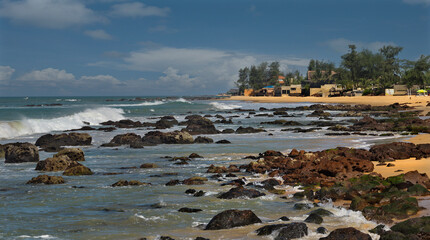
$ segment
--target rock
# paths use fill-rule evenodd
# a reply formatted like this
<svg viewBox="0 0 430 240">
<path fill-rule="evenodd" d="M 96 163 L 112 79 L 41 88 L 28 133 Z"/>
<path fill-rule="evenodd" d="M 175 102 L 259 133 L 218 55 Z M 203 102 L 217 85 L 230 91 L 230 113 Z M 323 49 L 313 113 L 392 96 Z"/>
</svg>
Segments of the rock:
<svg viewBox="0 0 430 240">
<path fill-rule="evenodd" d="M 26 183 L 29 184 L 61 184 L 65 183 L 63 177 L 59 176 L 52 176 L 44 175 L 40 175 L 38 176 L 33 178 Z"/>
<path fill-rule="evenodd" d="M 61 155 L 61 156 L 50 158 L 48 158 L 42 161 L 39 161 L 36 166 L 35 170 L 42 171 L 63 171 L 67 169 L 70 165 L 72 162 L 68 156 L 66 155 Z"/>
<path fill-rule="evenodd" d="M 203 158 L 203 157 L 196 153 L 193 153 L 189 155 L 188 158 Z"/>
<path fill-rule="evenodd" d="M 426 188 L 430 188 L 430 180 L 426 173 L 422 173 L 422 174 L 415 170 L 416 171 L 410 171 L 404 174 L 403 176 L 405 181 L 412 182 L 410 183 L 416 184 L 420 184 L 426 187 Z"/>
<path fill-rule="evenodd" d="M 221 194 L 218 198 L 223 199 L 243 198 L 245 197 L 248 198 L 255 198 L 266 195 L 265 193 L 262 193 L 256 190 L 251 189 L 247 189 L 241 186 L 234 188 L 231 189 L 227 192 Z"/>
<path fill-rule="evenodd" d="M 170 128 L 179 123 L 178 122 L 173 116 L 165 116 L 163 117 L 155 123 L 156 130 L 157 129 L 163 129 Z"/>
<path fill-rule="evenodd" d="M 256 230 L 257 234 L 257 235 L 261 236 L 268 235 L 273 234 L 271 233 L 279 229 L 288 225 L 289 224 L 275 224 L 273 225 L 267 225 Z"/>
<path fill-rule="evenodd" d="M 55 157 L 53 158 L 58 157 L 64 155 L 68 156 L 71 161 L 85 161 L 84 153 L 81 149 L 77 148 L 66 148 L 62 150 L 53 156 Z"/>
<path fill-rule="evenodd" d="M 208 119 L 199 115 L 193 115 L 185 117 L 188 121 L 184 123 L 188 126 L 182 130 L 184 130 L 191 134 L 191 135 L 210 134 L 218 134 L 219 132 L 215 127 L 213 123 Z"/>
<path fill-rule="evenodd" d="M 385 166 L 388 167 L 394 167 L 396 165 L 392 163 L 389 163 Z"/>
<path fill-rule="evenodd" d="M 196 197 L 200 197 L 205 195 L 205 192 L 201 190 L 197 192 L 192 196 Z"/>
<path fill-rule="evenodd" d="M 164 185 L 169 186 L 174 186 L 180 184 L 180 181 L 178 180 L 170 180 L 169 182 Z"/>
<path fill-rule="evenodd" d="M 194 189 L 188 189 L 184 192 L 187 194 L 195 194 L 196 192 L 196 190 Z"/>
<path fill-rule="evenodd" d="M 192 177 L 187 179 L 186 179 L 182 181 L 183 184 L 188 185 L 200 185 L 204 184 L 205 181 L 208 181 L 208 179 L 204 177 Z"/>
<path fill-rule="evenodd" d="M 221 132 L 224 134 L 231 134 L 236 132 L 232 129 L 228 128 L 229 129 L 225 129 Z"/>
<path fill-rule="evenodd" d="M 238 227 L 263 222 L 250 210 L 236 210 L 227 210 L 220 213 L 213 217 L 204 230 L 210 230 L 229 229 L 234 227 Z"/>
<path fill-rule="evenodd" d="M 310 209 L 313 207 L 309 204 L 305 203 L 296 203 L 293 208 L 296 210 L 305 210 Z"/>
<path fill-rule="evenodd" d="M 101 146 L 107 146 L 107 147 L 111 146 L 128 145 L 134 144 L 135 145 L 142 142 L 142 138 L 138 135 L 134 133 L 125 133 L 127 134 L 122 134 L 116 135 L 108 144 L 104 144 Z"/>
<path fill-rule="evenodd" d="M 284 221 L 289 221 L 290 219 L 288 217 L 284 216 L 282 217 L 280 217 L 279 220 Z"/>
<path fill-rule="evenodd" d="M 420 158 L 425 155 L 418 149 L 416 145 L 412 143 L 400 142 L 394 142 L 394 143 L 375 145 L 371 147 L 369 151 L 373 153 L 372 160 L 375 161 L 386 161 L 400 159 L 407 159 L 413 157 Z"/>
<path fill-rule="evenodd" d="M 70 176 L 88 175 L 92 175 L 94 173 L 89 168 L 82 165 L 77 165 L 79 166 L 70 167 L 66 169 L 63 173 L 63 175 Z"/>
<path fill-rule="evenodd" d="M 309 223 L 321 224 L 323 222 L 323 218 L 319 215 L 314 213 L 311 214 L 303 221 Z"/>
<path fill-rule="evenodd" d="M 326 228 L 322 227 L 318 227 L 316 231 L 318 234 L 326 234 L 328 231 Z"/>
<path fill-rule="evenodd" d="M 291 239 L 300 238 L 304 237 L 308 235 L 308 228 L 306 224 L 304 223 L 289 223 L 289 224 L 281 229 L 275 240 L 286 240 Z"/>
<path fill-rule="evenodd" d="M 215 143 L 217 144 L 230 144 L 231 142 L 227 140 L 223 139 L 225 140 L 220 140 Z"/>
<path fill-rule="evenodd" d="M 201 209 L 188 208 L 184 207 L 186 208 L 181 208 L 178 210 L 179 212 L 192 213 L 199 212 L 203 210 Z"/>
<path fill-rule="evenodd" d="M 68 134 L 65 133 L 61 134 L 57 134 L 53 135 L 51 134 L 47 134 L 42 136 L 36 141 L 35 145 L 43 148 L 53 146 L 80 146 L 91 145 L 92 139 L 92 138 L 89 134 L 85 133 L 70 133 Z"/>
<path fill-rule="evenodd" d="M 426 233 L 430 233 L 430 216 L 424 216 L 422 217 L 409 219 L 405 221 L 398 223 L 391 227 L 391 230 L 394 231 L 399 232 L 406 235 L 412 234 L 416 234 L 421 232 Z"/>
<path fill-rule="evenodd" d="M 146 183 L 135 180 L 128 181 L 126 180 L 119 180 L 119 181 L 114 183 L 114 184 L 110 185 L 113 187 L 132 186 L 151 185 L 148 183 Z"/>
<path fill-rule="evenodd" d="M 261 182 L 261 187 L 267 190 L 273 190 L 274 188 L 274 186 L 276 186 L 280 185 L 279 181 L 275 179 L 271 178 L 269 179 L 267 179 Z M 260 185 L 255 185 L 258 187 L 260 187 Z"/>
<path fill-rule="evenodd" d="M 307 117 L 327 117 L 331 116 L 331 114 L 327 112 L 325 112 L 322 110 L 315 110 L 314 112 L 306 116 Z"/>
<path fill-rule="evenodd" d="M 5 163 L 12 163 L 33 162 L 38 162 L 39 160 L 39 152 L 36 146 L 30 143 L 14 143 L 10 144 L 7 144 L 2 147 L 4 149 Z"/>
<path fill-rule="evenodd" d="M 320 240 L 342 240 L 346 239 L 351 240 L 372 240 L 371 236 L 368 234 L 363 233 L 360 231 L 354 228 L 350 227 L 346 228 L 343 228 L 337 229 L 333 231 L 326 237 L 320 238 Z"/>
<path fill-rule="evenodd" d="M 188 132 L 182 131 L 167 132 L 165 133 L 158 131 L 152 131 L 145 134 L 145 135 L 142 139 L 142 141 L 146 144 L 190 144 L 194 142 L 193 138 Z"/>
<path fill-rule="evenodd" d="M 333 213 L 327 210 L 320 208 L 315 210 L 314 210 L 308 213 L 309 215 L 314 214 L 316 214 L 322 217 L 326 216 L 330 216 L 334 215 Z"/>
<path fill-rule="evenodd" d="M 141 165 L 140 168 L 157 168 L 158 166 L 156 164 L 152 163 L 145 163 Z"/>
<path fill-rule="evenodd" d="M 194 141 L 194 143 L 212 143 L 214 142 L 213 139 L 206 137 L 198 136 Z"/>
<path fill-rule="evenodd" d="M 240 126 L 238 129 L 236 129 L 235 133 L 238 134 L 256 133 L 263 132 L 266 130 L 262 129 L 256 129 L 252 127 L 245 127 L 245 128 Z"/>
</svg>

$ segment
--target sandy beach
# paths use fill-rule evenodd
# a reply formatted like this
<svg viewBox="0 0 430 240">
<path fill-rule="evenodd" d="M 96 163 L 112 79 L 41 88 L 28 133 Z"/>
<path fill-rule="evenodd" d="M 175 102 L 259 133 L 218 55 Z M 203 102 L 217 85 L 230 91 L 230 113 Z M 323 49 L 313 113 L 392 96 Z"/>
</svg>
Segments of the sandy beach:
<svg viewBox="0 0 430 240">
<path fill-rule="evenodd" d="M 223 100 L 254 101 L 252 102 L 272 103 L 295 103 L 300 102 L 323 103 L 330 103 L 353 104 L 369 104 L 375 106 L 380 106 L 394 104 L 392 103 L 406 104 L 409 106 L 413 107 L 417 110 L 421 110 L 423 111 L 422 115 L 426 115 L 430 110 L 430 106 L 426 106 L 430 101 L 430 96 L 367 96 L 345 97 L 292 97 L 288 96 L 284 97 L 259 97 L 237 96 L 232 96 Z"/>
</svg>

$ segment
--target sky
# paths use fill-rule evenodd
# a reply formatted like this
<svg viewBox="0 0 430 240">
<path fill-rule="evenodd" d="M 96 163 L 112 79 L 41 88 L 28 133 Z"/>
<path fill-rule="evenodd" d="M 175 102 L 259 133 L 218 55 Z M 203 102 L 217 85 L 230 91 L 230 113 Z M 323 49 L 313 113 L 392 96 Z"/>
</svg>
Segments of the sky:
<svg viewBox="0 0 430 240">
<path fill-rule="evenodd" d="M 421 54 L 430 55 L 430 0 L 248 0 L 84 0 L 0 0 L 0 96 L 185 96 L 223 93 L 233 87 L 240 68 L 258 64 L 264 61 L 280 61 L 282 71 L 298 70 L 304 73 L 310 59 L 326 60 L 340 65 L 340 56 L 348 52 L 348 44 L 354 44 L 360 49 L 376 51 L 384 45 L 400 46 L 404 48 L 399 57 L 403 59 L 417 60 Z"/>
</svg>

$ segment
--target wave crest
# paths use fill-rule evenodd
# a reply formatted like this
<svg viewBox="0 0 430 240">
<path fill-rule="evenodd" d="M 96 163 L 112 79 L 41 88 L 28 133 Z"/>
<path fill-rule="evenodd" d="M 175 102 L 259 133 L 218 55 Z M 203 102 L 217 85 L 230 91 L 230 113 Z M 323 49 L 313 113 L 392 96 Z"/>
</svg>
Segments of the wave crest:
<svg viewBox="0 0 430 240">
<path fill-rule="evenodd" d="M 222 110 L 231 110 L 240 108 L 243 106 L 231 104 L 220 103 L 218 102 L 212 102 L 209 104 L 216 108 Z"/>
<path fill-rule="evenodd" d="M 88 122 L 92 125 L 96 125 L 102 122 L 109 120 L 116 121 L 124 119 L 124 111 L 121 109 L 102 107 L 101 108 L 89 109 L 71 115 L 50 119 L 25 119 L 18 121 L 0 122 L 0 139 L 14 138 L 19 136 L 35 134 L 36 133 L 45 133 L 53 131 L 59 131 L 79 128 L 85 125 L 84 122 Z"/>
</svg>

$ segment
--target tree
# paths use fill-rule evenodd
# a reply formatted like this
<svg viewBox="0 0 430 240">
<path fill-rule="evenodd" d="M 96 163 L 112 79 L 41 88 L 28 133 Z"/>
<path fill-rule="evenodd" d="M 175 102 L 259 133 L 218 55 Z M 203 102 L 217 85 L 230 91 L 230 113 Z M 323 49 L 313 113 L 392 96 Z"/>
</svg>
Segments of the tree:
<svg viewBox="0 0 430 240">
<path fill-rule="evenodd" d="M 358 60 L 358 56 L 355 45 L 349 45 L 350 52 L 346 54 L 341 56 L 342 61 L 341 65 L 349 70 L 350 72 L 349 76 L 351 80 L 355 87 L 357 87 L 359 85 L 357 80 L 358 78 L 358 65 L 359 67 Z"/>
<path fill-rule="evenodd" d="M 246 67 L 244 68 L 239 70 L 239 78 L 235 83 L 235 85 L 239 88 L 239 92 L 242 93 L 244 92 L 244 90 L 250 87 L 249 81 L 249 77 L 250 71 L 248 67 Z"/>
<path fill-rule="evenodd" d="M 427 56 L 421 55 L 419 59 L 416 61 L 406 61 L 406 63 L 403 67 L 406 69 L 404 74 L 403 81 L 409 88 L 413 85 L 419 85 L 422 87 L 426 86 L 425 85 L 430 83 L 430 55 Z"/>
<path fill-rule="evenodd" d="M 277 61 L 273 62 L 269 65 L 269 78 L 268 85 L 273 85 L 277 83 L 278 78 L 280 74 L 280 69 L 279 71 L 280 66 L 279 62 L 275 62 Z"/>
<path fill-rule="evenodd" d="M 383 88 L 389 87 L 399 82 L 400 80 L 400 62 L 398 58 L 395 57 L 400 53 L 403 48 L 402 47 L 390 46 L 383 46 L 379 51 L 383 58 L 382 71 L 381 77 L 379 83 L 380 87 Z"/>
</svg>

